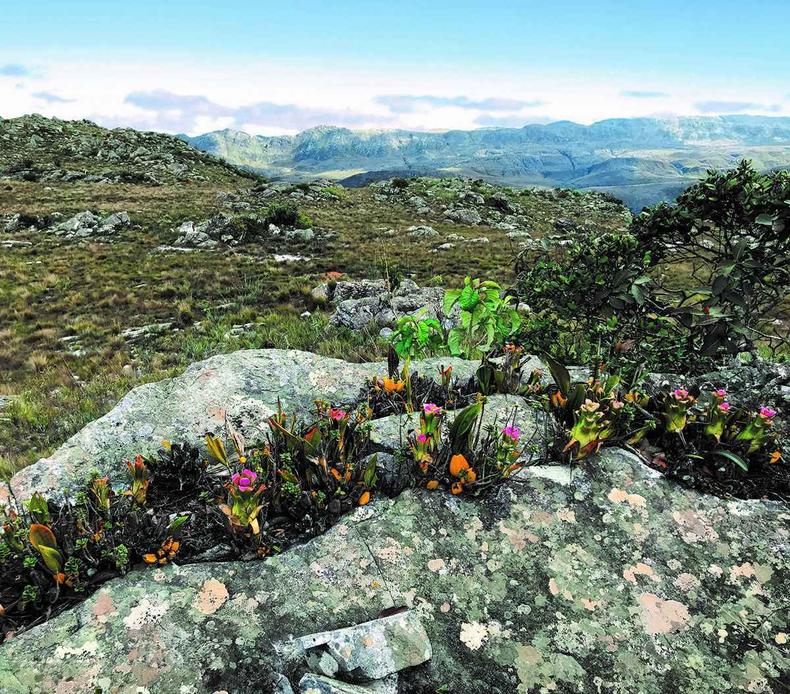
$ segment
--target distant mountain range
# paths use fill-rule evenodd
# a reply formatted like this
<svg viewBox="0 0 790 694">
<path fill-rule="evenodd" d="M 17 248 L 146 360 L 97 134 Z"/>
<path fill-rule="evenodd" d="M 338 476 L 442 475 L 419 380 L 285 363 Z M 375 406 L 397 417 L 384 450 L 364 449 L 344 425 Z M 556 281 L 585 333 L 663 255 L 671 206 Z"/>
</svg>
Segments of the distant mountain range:
<svg viewBox="0 0 790 694">
<path fill-rule="evenodd" d="M 764 170 L 790 167 L 790 117 L 735 116 L 611 119 L 585 126 L 566 121 L 515 128 L 500 128 L 438 132 L 394 130 L 382 131 L 358 131 L 328 126 L 316 127 L 292 136 L 256 136 L 228 129 L 195 136 L 178 135 L 193 147 L 272 178 L 301 180 L 327 176 L 350 185 L 358 185 L 384 177 L 418 175 L 462 175 L 515 186 L 566 187 L 609 192 L 636 209 L 661 200 L 669 200 L 711 168 L 729 168 L 745 157 Z"/>
</svg>

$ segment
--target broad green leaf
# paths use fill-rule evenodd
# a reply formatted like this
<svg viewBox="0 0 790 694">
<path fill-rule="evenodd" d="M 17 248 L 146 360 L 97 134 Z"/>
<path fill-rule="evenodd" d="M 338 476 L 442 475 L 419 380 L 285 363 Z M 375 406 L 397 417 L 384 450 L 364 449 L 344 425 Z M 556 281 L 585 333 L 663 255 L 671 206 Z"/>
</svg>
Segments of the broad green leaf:
<svg viewBox="0 0 790 694">
<path fill-rule="evenodd" d="M 571 380 L 569 372 L 563 365 L 552 357 L 547 353 L 544 353 L 544 357 L 548 364 L 552 376 L 562 395 L 567 397 L 570 388 Z"/>
</svg>

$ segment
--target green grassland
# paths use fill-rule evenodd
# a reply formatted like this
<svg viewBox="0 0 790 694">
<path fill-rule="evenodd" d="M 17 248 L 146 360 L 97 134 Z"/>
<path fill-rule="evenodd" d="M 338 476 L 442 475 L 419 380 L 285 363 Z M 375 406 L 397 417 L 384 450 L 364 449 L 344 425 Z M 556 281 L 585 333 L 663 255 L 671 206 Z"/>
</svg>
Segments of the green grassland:
<svg viewBox="0 0 790 694">
<path fill-rule="evenodd" d="M 1 180 L 0 185 L 0 217 L 19 212 L 32 215 L 59 213 L 67 216 L 88 209 L 106 214 L 127 210 L 135 227 L 108 239 L 65 240 L 42 231 L 0 233 L 0 240 L 14 243 L 0 249 L 0 396 L 10 396 L 0 411 L 0 469 L 5 475 L 47 454 L 82 426 L 109 410 L 130 387 L 175 374 L 192 361 L 241 348 L 291 347 L 359 361 L 383 356 L 386 347 L 376 334 L 353 333 L 328 326 L 327 307 L 316 306 L 309 292 L 329 272 L 340 272 L 349 278 L 412 277 L 419 283 L 435 282 L 450 286 L 470 273 L 508 284 L 519 244 L 503 230 L 483 225 L 467 226 L 443 220 L 441 205 L 453 202 L 452 182 L 423 179 L 410 184 L 409 195 L 424 195 L 431 203 L 431 212 L 418 214 L 401 196 L 387 198 L 375 188 L 331 189 L 321 197 L 290 197 L 288 188 L 273 198 L 293 200 L 317 227 L 335 232 L 328 241 L 291 251 L 311 258 L 306 261 L 277 263 L 265 242 L 254 242 L 222 250 L 202 250 L 189 253 L 156 252 L 157 247 L 173 243 L 176 227 L 185 220 L 201 221 L 226 208 L 223 194 L 235 191 L 241 195 L 258 182 L 240 176 L 227 181 L 224 167 L 213 182 L 191 180 L 155 186 L 78 182 Z M 623 228 L 624 209 L 596 195 L 569 192 L 500 190 L 520 207 L 533 239 L 554 232 L 557 220 L 604 229 Z M 443 238 L 452 233 L 467 240 L 487 236 L 487 245 L 457 242 L 448 250 L 433 252 L 442 239 L 415 239 L 405 229 L 416 224 L 431 224 Z M 123 329 L 166 322 L 174 325 L 162 335 L 129 344 L 121 335 Z"/>
</svg>

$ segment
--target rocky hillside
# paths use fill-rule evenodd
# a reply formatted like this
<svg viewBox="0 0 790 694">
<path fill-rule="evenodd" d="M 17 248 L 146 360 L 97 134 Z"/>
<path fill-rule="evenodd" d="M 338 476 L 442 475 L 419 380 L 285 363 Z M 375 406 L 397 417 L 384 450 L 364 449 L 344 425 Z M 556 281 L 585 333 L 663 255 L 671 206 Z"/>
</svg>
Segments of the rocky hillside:
<svg viewBox="0 0 790 694">
<path fill-rule="evenodd" d="M 82 181 L 155 185 L 179 182 L 237 182 L 249 176 L 228 163 L 196 151 L 178 139 L 161 133 L 141 132 L 130 129 L 105 129 L 89 121 L 64 121 L 31 115 L 7 120 L 0 119 L 0 177 L 24 181 L 69 182 Z"/>
<path fill-rule="evenodd" d="M 711 168 L 729 168 L 743 158 L 751 158 L 759 169 L 774 169 L 790 163 L 790 118 L 747 116 L 723 116 L 662 119 L 612 119 L 585 126 L 569 122 L 511 128 L 496 128 L 467 131 L 430 132 L 404 131 L 359 131 L 323 126 L 291 136 L 263 137 L 230 130 L 218 131 L 194 137 L 180 136 L 196 148 L 268 175 L 305 180 L 319 175 L 359 182 L 396 175 L 461 174 L 515 186 L 536 185 L 602 190 L 616 195 L 635 208 L 672 198 Z"/>
</svg>

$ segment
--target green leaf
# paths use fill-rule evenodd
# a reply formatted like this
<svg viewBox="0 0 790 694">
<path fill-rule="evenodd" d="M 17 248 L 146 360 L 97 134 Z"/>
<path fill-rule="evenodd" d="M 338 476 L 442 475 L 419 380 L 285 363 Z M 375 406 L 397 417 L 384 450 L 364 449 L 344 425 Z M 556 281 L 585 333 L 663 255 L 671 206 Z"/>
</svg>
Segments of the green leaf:
<svg viewBox="0 0 790 694">
<path fill-rule="evenodd" d="M 468 285 L 463 288 L 459 297 L 459 304 L 462 310 L 469 311 L 473 311 L 477 306 L 480 299 L 480 295 L 478 291 L 474 289 L 471 285 Z"/>
<path fill-rule="evenodd" d="M 370 458 L 363 474 L 363 482 L 367 488 L 371 489 L 375 486 L 377 477 L 376 475 L 377 455 L 376 453 Z"/>
<path fill-rule="evenodd" d="M 726 459 L 733 463 L 740 468 L 745 472 L 748 472 L 749 468 L 748 463 L 741 457 L 729 451 L 723 450 L 714 451 L 714 455 L 716 455 Z"/>
<path fill-rule="evenodd" d="M 774 221 L 773 215 L 767 214 L 759 214 L 755 221 L 758 224 L 768 226 L 772 226 Z"/>
<path fill-rule="evenodd" d="M 569 372 L 563 365 L 552 357 L 547 353 L 544 353 L 544 357 L 548 363 L 551 374 L 562 395 L 567 397 L 570 388 L 571 380 Z"/>
<path fill-rule="evenodd" d="M 462 439 L 470 434 L 475 423 L 482 411 L 482 402 L 477 402 L 462 409 L 455 418 L 449 429 L 449 440 L 453 450 L 459 450 L 461 447 Z"/>
<path fill-rule="evenodd" d="M 447 342 L 450 353 L 454 356 L 460 356 L 463 352 L 462 344 L 463 338 L 463 334 L 462 330 L 458 328 L 454 328 L 449 333 Z"/>
<path fill-rule="evenodd" d="M 445 314 L 449 316 L 451 312 L 452 308 L 459 299 L 462 291 L 461 289 L 451 289 L 445 291 L 443 305 L 443 310 Z"/>
</svg>

